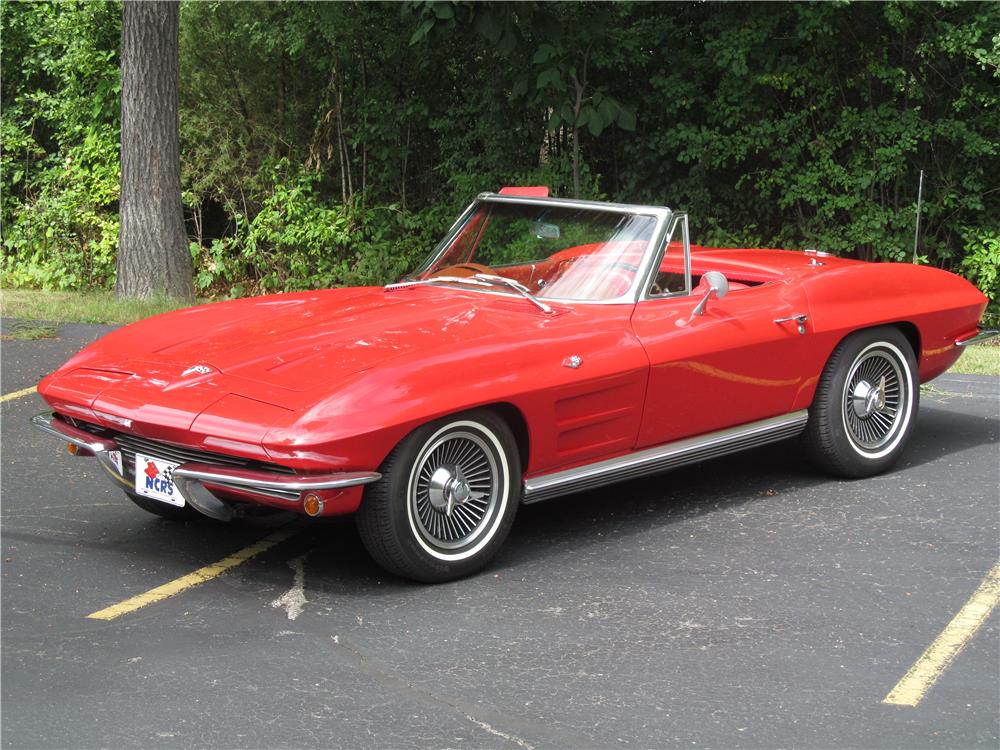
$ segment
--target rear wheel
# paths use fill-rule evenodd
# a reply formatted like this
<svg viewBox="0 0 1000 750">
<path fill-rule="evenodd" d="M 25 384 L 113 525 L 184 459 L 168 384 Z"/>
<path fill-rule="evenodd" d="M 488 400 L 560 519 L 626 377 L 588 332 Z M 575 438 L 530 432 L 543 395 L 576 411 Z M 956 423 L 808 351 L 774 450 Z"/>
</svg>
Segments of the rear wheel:
<svg viewBox="0 0 1000 750">
<path fill-rule="evenodd" d="M 140 508 L 150 513 L 169 520 L 181 522 L 208 518 L 190 505 L 176 506 L 126 491 L 126 495 Z"/>
<path fill-rule="evenodd" d="M 919 395 L 916 360 L 909 342 L 898 329 L 891 326 L 857 332 L 845 339 L 832 354 L 820 378 L 805 434 L 806 446 L 815 462 L 828 472 L 847 477 L 865 477 L 884 471 L 897 460 L 910 436 L 918 409 Z"/>
<path fill-rule="evenodd" d="M 496 554 L 510 530 L 520 497 L 520 463 L 516 443 L 507 422 L 491 411 L 479 410 L 437 421 L 415 430 L 394 449 L 381 467 L 382 479 L 366 488 L 364 500 L 355 517 L 360 535 L 371 556 L 385 569 L 400 576 L 423 582 L 440 582 L 471 574 L 486 565 Z"/>
</svg>

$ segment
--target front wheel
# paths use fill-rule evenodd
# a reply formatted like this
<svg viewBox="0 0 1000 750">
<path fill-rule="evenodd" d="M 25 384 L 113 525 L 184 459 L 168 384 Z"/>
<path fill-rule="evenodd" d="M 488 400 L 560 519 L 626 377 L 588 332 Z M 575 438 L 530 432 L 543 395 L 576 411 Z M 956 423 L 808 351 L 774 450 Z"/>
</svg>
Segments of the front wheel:
<svg viewBox="0 0 1000 750">
<path fill-rule="evenodd" d="M 911 434 L 919 404 L 919 389 L 915 356 L 906 337 L 895 327 L 884 327 L 857 332 L 846 338 L 832 354 L 821 376 L 810 412 L 805 437 L 806 446 L 815 462 L 822 468 L 834 474 L 847 477 L 864 477 L 883 472 L 897 460 Z"/>
<path fill-rule="evenodd" d="M 507 422 L 491 411 L 479 410 L 436 421 L 415 430 L 394 449 L 381 467 L 382 479 L 368 486 L 356 519 L 361 539 L 376 562 L 391 573 L 422 582 L 440 582 L 471 574 L 486 565 L 496 554 L 511 528 L 520 496 L 520 461 L 516 443 Z"/>
</svg>

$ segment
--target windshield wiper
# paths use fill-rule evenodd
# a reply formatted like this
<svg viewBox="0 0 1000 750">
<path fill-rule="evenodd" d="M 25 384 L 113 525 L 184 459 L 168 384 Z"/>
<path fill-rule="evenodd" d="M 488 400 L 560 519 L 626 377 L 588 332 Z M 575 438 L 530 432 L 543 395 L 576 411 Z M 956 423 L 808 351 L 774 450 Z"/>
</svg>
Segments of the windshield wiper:
<svg viewBox="0 0 1000 750">
<path fill-rule="evenodd" d="M 488 274 L 476 274 L 472 277 L 439 276 L 425 279 L 393 283 L 383 286 L 386 291 L 441 282 L 467 284 L 482 287 L 487 287 L 499 285 L 504 286 L 513 290 L 535 305 L 546 314 L 552 314 L 553 310 L 550 306 L 536 298 L 525 286 L 510 278 Z"/>
<path fill-rule="evenodd" d="M 526 299 L 530 301 L 546 314 L 552 314 L 553 310 L 550 306 L 540 300 L 531 293 L 527 287 L 513 279 L 497 275 L 479 273 L 474 275 L 475 279 L 502 285 L 514 290 Z"/>
<path fill-rule="evenodd" d="M 383 290 L 390 291 L 397 289 L 440 282 L 457 283 L 462 283 L 487 287 L 491 285 L 482 281 L 478 281 L 471 277 L 438 276 L 425 279 L 398 282 L 385 285 Z"/>
</svg>

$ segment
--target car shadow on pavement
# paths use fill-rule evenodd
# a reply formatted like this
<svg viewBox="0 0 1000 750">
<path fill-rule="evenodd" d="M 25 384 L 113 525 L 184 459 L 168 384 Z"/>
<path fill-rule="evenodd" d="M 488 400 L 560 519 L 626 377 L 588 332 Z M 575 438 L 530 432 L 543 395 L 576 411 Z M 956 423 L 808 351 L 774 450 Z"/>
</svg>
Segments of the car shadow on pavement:
<svg viewBox="0 0 1000 750">
<path fill-rule="evenodd" d="M 606 546 L 611 535 L 619 540 L 715 513 L 754 511 L 766 506 L 776 495 L 866 480 L 843 480 L 815 471 L 796 440 L 791 440 L 728 457 L 722 457 L 669 472 L 520 508 L 513 529 L 498 557 L 483 575 L 525 570 Z M 145 516 L 122 497 L 122 509 L 108 512 L 100 522 L 71 538 L 59 538 L 27 528 L 5 528 L 7 539 L 50 546 L 100 549 L 109 553 L 120 552 L 136 562 L 183 558 L 205 564 L 255 541 L 287 522 L 300 524 L 300 529 L 291 539 L 259 558 L 253 574 L 278 585 L 288 576 L 286 561 L 299 555 L 308 554 L 310 588 L 334 590 L 354 596 L 390 595 L 415 585 L 382 571 L 367 555 L 350 518 L 308 521 L 286 513 L 226 525 L 211 520 L 177 523 Z M 903 472 L 997 440 L 997 421 L 929 405 L 921 411 L 912 441 L 892 473 Z"/>
<path fill-rule="evenodd" d="M 767 505 L 776 494 L 871 481 L 828 476 L 813 467 L 797 439 L 685 467 L 679 470 L 522 507 L 498 564 L 515 566 L 553 554 L 553 546 L 564 545 L 577 554 L 589 548 L 606 544 L 610 533 L 618 537 L 644 533 L 650 529 L 709 514 L 737 511 L 742 506 Z M 898 463 L 883 476 L 891 476 L 981 446 L 997 442 L 997 420 L 932 407 L 921 410 L 912 440 Z"/>
<path fill-rule="evenodd" d="M 814 469 L 796 439 L 731 456 L 715 459 L 673 471 L 520 508 L 511 533 L 497 558 L 481 575 L 508 575 L 596 550 L 608 545 L 611 535 L 618 540 L 714 513 L 765 510 L 776 495 L 822 489 L 826 485 L 847 485 L 867 480 L 847 480 L 825 475 Z M 416 585 L 382 571 L 367 555 L 352 522 L 345 518 L 339 522 L 307 522 L 293 543 L 298 552 L 286 552 L 282 558 L 308 553 L 310 589 L 333 591 L 350 597 L 389 596 L 410 590 Z M 888 474 L 902 472 L 997 440 L 996 423 L 985 418 L 932 407 L 921 410 L 913 437 L 900 462 Z"/>
</svg>

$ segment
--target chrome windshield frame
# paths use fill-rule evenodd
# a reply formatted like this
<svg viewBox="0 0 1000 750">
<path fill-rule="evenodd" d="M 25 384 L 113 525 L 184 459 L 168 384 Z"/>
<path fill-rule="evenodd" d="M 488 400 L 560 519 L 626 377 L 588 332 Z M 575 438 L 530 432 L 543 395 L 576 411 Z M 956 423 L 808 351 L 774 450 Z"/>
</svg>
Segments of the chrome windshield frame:
<svg viewBox="0 0 1000 750">
<path fill-rule="evenodd" d="M 618 304 L 635 304 L 641 297 L 650 266 L 656 256 L 670 226 L 673 212 L 670 208 L 663 206 L 628 204 L 557 198 L 542 198 L 506 195 L 486 192 L 478 195 L 476 200 L 466 208 L 454 223 L 428 259 L 421 264 L 417 271 L 433 266 L 450 246 L 452 242 L 465 225 L 469 217 L 484 203 L 502 203 L 574 209 L 584 209 L 628 215 L 653 217 L 656 222 L 629 290 L 619 297 L 603 300 L 570 299 L 551 297 L 540 297 L 543 302 L 565 305 L 580 304 L 595 305 Z M 507 292 L 481 289 L 476 292 L 510 297 L 518 296 Z"/>
<path fill-rule="evenodd" d="M 648 276 L 643 284 L 639 301 L 661 300 L 688 296 L 692 295 L 692 265 L 688 217 L 687 212 L 674 212 L 666 229 L 665 235 L 655 251 L 647 272 Z M 667 252 L 674 233 L 679 227 L 682 232 L 683 261 L 684 267 L 685 289 L 681 291 L 656 294 L 652 294 L 651 289 L 661 263 Z"/>
</svg>

